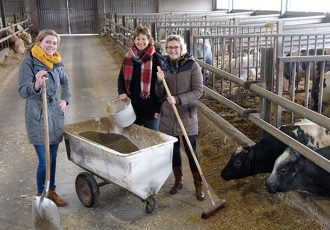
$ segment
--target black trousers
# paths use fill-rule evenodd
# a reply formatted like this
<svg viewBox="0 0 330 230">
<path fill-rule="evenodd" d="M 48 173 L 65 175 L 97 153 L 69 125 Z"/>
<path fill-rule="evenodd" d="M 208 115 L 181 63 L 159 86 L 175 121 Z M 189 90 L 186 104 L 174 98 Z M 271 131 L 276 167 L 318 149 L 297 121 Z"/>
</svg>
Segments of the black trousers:
<svg viewBox="0 0 330 230">
<path fill-rule="evenodd" d="M 180 138 L 182 138 L 184 145 L 185 151 L 187 155 L 189 161 L 189 165 L 192 173 L 197 172 L 198 172 L 198 169 L 192 155 L 191 155 L 189 147 L 184 137 L 185 136 L 177 136 L 178 140 L 176 143 L 174 143 L 173 155 L 172 164 L 173 167 L 177 167 L 182 166 L 182 161 L 180 149 Z M 190 135 L 188 137 L 190 141 L 196 157 L 199 161 L 199 158 L 196 147 L 196 141 L 197 135 Z"/>
</svg>

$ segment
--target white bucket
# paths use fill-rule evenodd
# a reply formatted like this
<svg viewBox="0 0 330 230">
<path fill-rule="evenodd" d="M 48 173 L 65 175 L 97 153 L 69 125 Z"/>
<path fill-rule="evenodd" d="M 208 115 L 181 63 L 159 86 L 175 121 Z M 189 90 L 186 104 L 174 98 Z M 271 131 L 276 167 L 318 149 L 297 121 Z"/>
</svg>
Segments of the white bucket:
<svg viewBox="0 0 330 230">
<path fill-rule="evenodd" d="M 107 108 L 107 112 L 112 120 L 113 123 L 122 128 L 128 127 L 129 125 L 133 124 L 136 119 L 136 115 L 132 106 L 130 98 L 124 99 L 117 98 L 113 100 L 108 102 Z"/>
</svg>

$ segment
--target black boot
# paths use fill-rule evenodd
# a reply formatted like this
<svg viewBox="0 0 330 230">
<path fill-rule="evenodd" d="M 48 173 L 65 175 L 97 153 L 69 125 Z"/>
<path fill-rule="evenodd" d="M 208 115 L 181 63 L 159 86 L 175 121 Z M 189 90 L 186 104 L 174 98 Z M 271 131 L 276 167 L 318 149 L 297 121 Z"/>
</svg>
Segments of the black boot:
<svg viewBox="0 0 330 230">
<path fill-rule="evenodd" d="M 175 178 L 175 182 L 173 186 L 170 191 L 170 194 L 174 195 L 175 194 L 180 190 L 183 188 L 183 180 L 182 167 L 180 166 L 178 167 L 173 167 L 173 171 Z"/>
<path fill-rule="evenodd" d="M 194 183 L 196 192 L 196 196 L 197 200 L 202 201 L 205 199 L 205 198 L 202 187 L 202 179 L 199 173 L 200 172 L 196 172 L 192 173 L 194 179 Z"/>
</svg>

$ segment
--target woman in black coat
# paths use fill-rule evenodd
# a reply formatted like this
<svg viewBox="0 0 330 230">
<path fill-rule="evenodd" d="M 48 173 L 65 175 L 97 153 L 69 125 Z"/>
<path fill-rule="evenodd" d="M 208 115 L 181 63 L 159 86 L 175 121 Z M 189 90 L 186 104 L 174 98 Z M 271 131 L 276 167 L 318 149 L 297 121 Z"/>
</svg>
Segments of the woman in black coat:
<svg viewBox="0 0 330 230">
<path fill-rule="evenodd" d="M 118 90 L 119 98 L 123 99 L 130 98 L 137 118 L 136 119 L 135 124 L 141 125 L 151 129 L 158 130 L 161 104 L 155 93 L 155 83 L 157 79 L 157 66 L 162 66 L 163 61 L 163 57 L 159 54 L 155 52 L 154 41 L 148 28 L 143 26 L 138 26 L 133 33 L 133 45 L 129 51 L 125 55 L 121 70 L 118 79 Z"/>
</svg>

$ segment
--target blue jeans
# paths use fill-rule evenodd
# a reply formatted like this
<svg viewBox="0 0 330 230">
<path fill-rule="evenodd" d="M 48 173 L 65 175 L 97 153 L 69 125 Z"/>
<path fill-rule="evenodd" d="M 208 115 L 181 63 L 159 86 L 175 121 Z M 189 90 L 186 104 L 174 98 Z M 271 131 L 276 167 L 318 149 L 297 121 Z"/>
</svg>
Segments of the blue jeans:
<svg viewBox="0 0 330 230">
<path fill-rule="evenodd" d="M 137 124 L 143 126 L 147 128 L 152 129 L 156 131 L 159 131 L 159 122 L 160 120 L 155 118 L 153 119 L 141 122 L 136 121 L 135 124 Z"/>
<path fill-rule="evenodd" d="M 178 136 L 177 135 L 178 141 L 174 143 L 173 153 L 172 166 L 174 167 L 178 167 L 182 166 L 182 161 L 180 149 L 180 137 Z M 190 169 L 192 173 L 197 172 L 198 172 L 198 169 L 192 155 L 191 155 L 189 147 L 183 135 L 182 137 L 181 137 L 183 141 L 186 154 L 188 158 Z M 189 139 L 191 144 L 194 151 L 194 153 L 198 161 L 199 161 L 199 158 L 196 147 L 196 139 L 197 135 L 189 135 L 188 138 Z"/>
<path fill-rule="evenodd" d="M 42 193 L 44 187 L 46 174 L 46 161 L 45 146 L 43 145 L 34 145 L 35 150 L 37 154 L 39 160 L 36 177 L 38 193 Z M 56 164 L 57 152 L 59 144 L 53 144 L 55 145 L 50 145 L 50 189 L 55 189 L 55 182 Z"/>
</svg>

